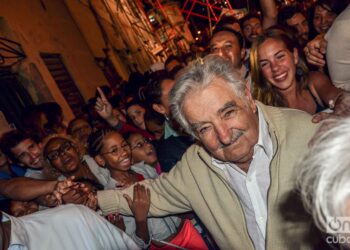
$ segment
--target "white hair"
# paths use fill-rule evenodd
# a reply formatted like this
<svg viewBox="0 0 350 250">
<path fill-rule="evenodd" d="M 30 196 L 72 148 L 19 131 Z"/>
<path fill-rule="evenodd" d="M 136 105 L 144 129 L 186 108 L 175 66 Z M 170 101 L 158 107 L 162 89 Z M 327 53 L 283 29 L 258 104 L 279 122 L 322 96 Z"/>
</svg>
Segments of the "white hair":
<svg viewBox="0 0 350 250">
<path fill-rule="evenodd" d="M 318 138 L 314 142 L 310 149 L 309 153 L 300 161 L 298 168 L 298 176 L 297 183 L 301 193 L 301 197 L 305 207 L 312 215 L 317 226 L 324 232 L 327 228 L 327 222 L 333 217 L 339 217 L 350 216 L 350 214 L 346 214 L 347 204 L 350 200 L 350 117 L 339 120 L 329 122 L 332 128 L 325 132 Z"/>
<path fill-rule="evenodd" d="M 245 93 L 245 83 L 241 76 L 240 72 L 236 70 L 230 61 L 217 55 L 209 55 L 204 58 L 193 62 L 193 63 L 186 67 L 180 77 L 177 79 L 175 84 L 170 93 L 170 106 L 173 116 L 177 121 L 185 130 L 189 134 L 196 137 L 183 112 L 183 104 L 185 99 L 188 94 L 197 89 L 204 88 L 213 82 L 217 78 L 224 80 L 224 82 L 230 86 L 237 96 L 241 98 L 247 103 L 247 99 Z"/>
</svg>

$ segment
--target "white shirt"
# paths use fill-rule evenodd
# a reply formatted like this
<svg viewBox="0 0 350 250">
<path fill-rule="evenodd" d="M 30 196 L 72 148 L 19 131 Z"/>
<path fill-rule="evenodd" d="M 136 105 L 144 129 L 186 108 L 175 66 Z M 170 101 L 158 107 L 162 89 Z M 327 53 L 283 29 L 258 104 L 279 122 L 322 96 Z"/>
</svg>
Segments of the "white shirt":
<svg viewBox="0 0 350 250">
<path fill-rule="evenodd" d="M 29 178 L 38 179 L 45 179 L 45 175 L 44 177 L 42 169 L 33 169 L 27 168 L 24 176 Z"/>
<path fill-rule="evenodd" d="M 108 249 L 112 250 L 119 249 L 139 249 L 135 243 L 123 232 L 93 211 L 86 207 L 79 205 L 73 205 L 63 205 L 55 208 L 49 209 L 25 216 L 16 218 L 3 213 L 3 220 L 11 220 L 11 238 L 8 250 L 23 250 L 27 249 L 44 250 L 74 250 L 78 249 L 91 250 L 99 250 Z"/>
<path fill-rule="evenodd" d="M 214 165 L 223 170 L 228 180 L 231 187 L 239 197 L 245 216 L 248 232 L 255 246 L 255 249 L 265 249 L 266 226 L 267 218 L 267 194 L 270 183 L 270 177 L 269 168 L 273 153 L 273 149 L 272 142 L 265 119 L 262 112 L 258 108 L 259 124 L 259 135 L 257 144 L 254 147 L 254 151 L 253 158 L 247 173 L 246 173 L 234 164 L 220 161 L 216 159 L 212 159 Z"/>
</svg>

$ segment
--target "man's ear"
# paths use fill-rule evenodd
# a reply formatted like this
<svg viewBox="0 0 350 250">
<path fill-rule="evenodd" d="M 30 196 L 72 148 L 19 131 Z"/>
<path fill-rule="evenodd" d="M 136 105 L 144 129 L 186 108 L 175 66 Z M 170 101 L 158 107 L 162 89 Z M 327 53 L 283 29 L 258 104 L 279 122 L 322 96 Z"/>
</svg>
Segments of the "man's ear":
<svg viewBox="0 0 350 250">
<path fill-rule="evenodd" d="M 157 112 L 161 114 L 165 115 L 166 111 L 164 107 L 162 106 L 164 105 L 158 104 L 152 104 L 152 108 Z"/>
<path fill-rule="evenodd" d="M 104 159 L 99 155 L 98 155 L 94 157 L 95 160 L 98 165 L 102 167 L 105 167 L 106 163 Z"/>
</svg>

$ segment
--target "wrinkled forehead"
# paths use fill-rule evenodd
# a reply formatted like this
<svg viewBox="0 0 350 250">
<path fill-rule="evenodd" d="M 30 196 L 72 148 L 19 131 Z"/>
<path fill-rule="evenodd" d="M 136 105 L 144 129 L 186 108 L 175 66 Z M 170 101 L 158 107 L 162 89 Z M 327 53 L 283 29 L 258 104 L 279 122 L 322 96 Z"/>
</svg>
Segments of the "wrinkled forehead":
<svg viewBox="0 0 350 250">
<path fill-rule="evenodd" d="M 183 101 L 183 108 L 193 111 L 198 110 L 196 109 L 207 110 L 214 108 L 212 107 L 217 107 L 227 101 L 243 99 L 243 97 L 238 96 L 236 91 L 234 87 L 233 87 L 231 83 L 221 78 L 213 78 L 210 83 L 192 89 L 188 92 Z"/>
</svg>

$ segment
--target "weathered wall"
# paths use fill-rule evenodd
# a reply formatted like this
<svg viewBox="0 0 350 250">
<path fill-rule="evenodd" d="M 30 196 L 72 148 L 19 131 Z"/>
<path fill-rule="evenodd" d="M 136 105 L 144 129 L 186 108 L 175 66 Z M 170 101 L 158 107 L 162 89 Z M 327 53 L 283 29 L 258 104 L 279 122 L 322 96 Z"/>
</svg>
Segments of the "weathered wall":
<svg viewBox="0 0 350 250">
<path fill-rule="evenodd" d="M 94 95 L 96 87 L 107 82 L 102 72 L 95 63 L 94 56 L 103 56 L 102 50 L 100 51 L 96 50 L 92 51 L 70 13 L 64 1 L 58 0 L 2 0 L 0 3 L 0 16 L 3 20 L 0 33 L 4 36 L 21 44 L 24 51 L 27 57 L 20 64 L 16 65 L 15 70 L 19 71 L 21 75 L 31 80 L 26 87 L 27 87 L 35 102 L 50 101 L 50 95 L 62 106 L 67 120 L 71 119 L 73 115 L 69 107 L 50 74 L 40 56 L 40 53 L 57 53 L 61 54 L 64 62 L 73 79 L 85 100 L 86 100 Z M 44 93 L 48 89 L 51 95 Z M 41 82 L 37 82 L 38 77 L 42 79 Z M 34 85 L 33 81 L 40 87 Z"/>
</svg>

